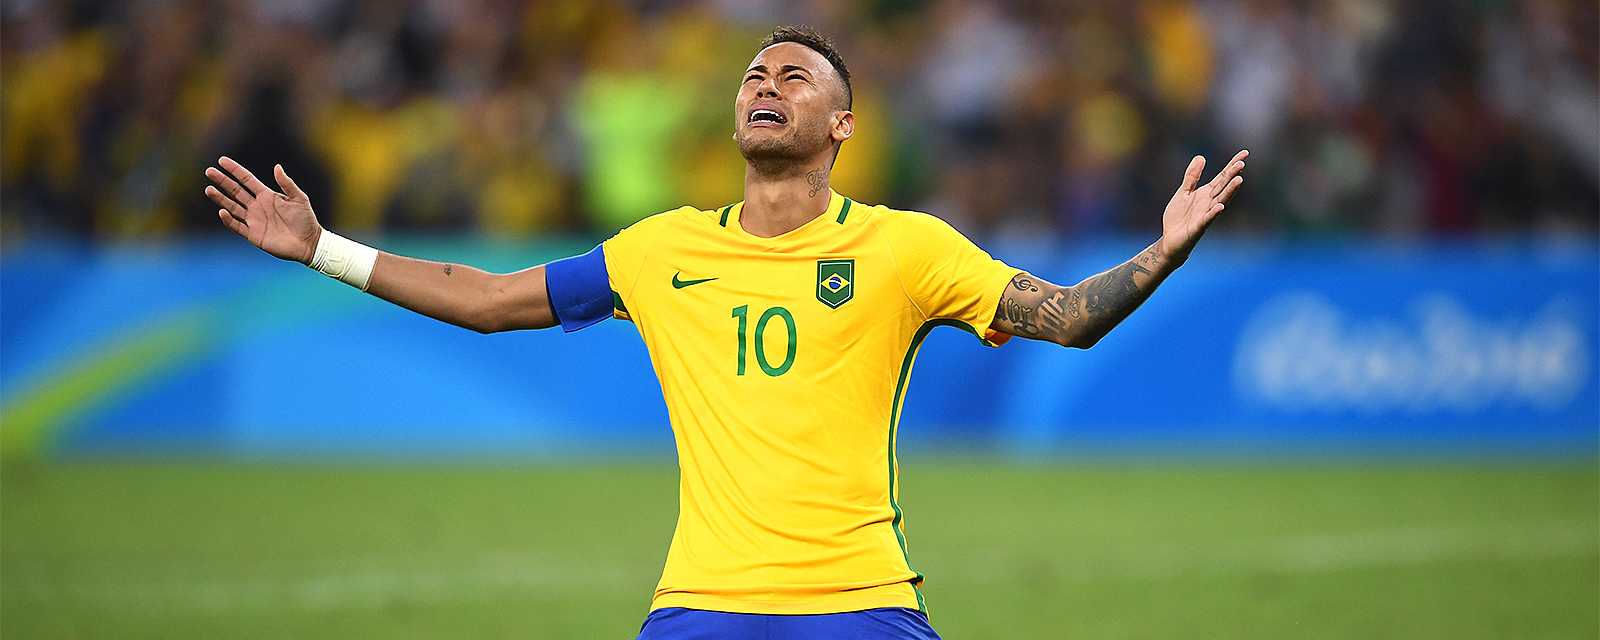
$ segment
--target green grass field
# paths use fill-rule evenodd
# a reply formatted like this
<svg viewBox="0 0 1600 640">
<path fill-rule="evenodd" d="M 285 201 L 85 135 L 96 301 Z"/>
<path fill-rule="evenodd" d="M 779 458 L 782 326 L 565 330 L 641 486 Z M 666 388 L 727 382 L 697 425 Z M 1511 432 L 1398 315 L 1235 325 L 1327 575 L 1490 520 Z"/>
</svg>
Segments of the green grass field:
<svg viewBox="0 0 1600 640">
<path fill-rule="evenodd" d="M 950 640 L 1033 638 L 1379 638 L 1600 638 L 1600 475 L 1595 467 L 1434 465 L 1146 467 L 1108 464 L 1017 467 L 989 462 L 903 460 L 902 499 L 913 566 L 928 576 L 925 592 L 935 627 Z M 0 634 L 7 638 L 633 638 L 645 612 L 675 522 L 676 468 L 666 464 L 601 464 L 556 467 L 10 463 L 0 470 Z"/>
</svg>

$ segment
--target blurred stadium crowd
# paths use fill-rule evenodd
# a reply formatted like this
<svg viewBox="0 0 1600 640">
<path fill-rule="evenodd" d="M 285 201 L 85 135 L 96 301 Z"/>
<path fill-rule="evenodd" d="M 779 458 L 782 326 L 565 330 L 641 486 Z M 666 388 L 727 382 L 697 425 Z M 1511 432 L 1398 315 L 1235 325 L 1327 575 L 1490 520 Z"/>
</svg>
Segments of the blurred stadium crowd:
<svg viewBox="0 0 1600 640">
<path fill-rule="evenodd" d="M 932 211 L 970 233 L 1069 236 L 1152 231 L 1190 153 L 1221 159 L 1242 146 L 1253 151 L 1250 183 L 1221 224 L 1243 234 L 1434 236 L 1516 233 L 1595 234 L 1600 213 L 1600 34 L 1594 0 L 898 0 L 852 1 L 330 0 L 5 0 L 0 55 L 0 229 L 8 245 L 41 236 L 112 238 L 223 230 L 202 193 L 204 167 L 225 153 L 264 175 L 280 162 L 311 196 L 326 224 L 343 232 L 470 232 L 516 238 L 575 231 L 608 233 L 641 217 L 685 203 L 710 208 L 741 199 L 743 163 L 730 139 L 733 93 L 759 39 L 777 23 L 810 23 L 836 38 L 854 74 L 858 135 L 845 145 L 833 185 L 858 200 Z"/>
</svg>

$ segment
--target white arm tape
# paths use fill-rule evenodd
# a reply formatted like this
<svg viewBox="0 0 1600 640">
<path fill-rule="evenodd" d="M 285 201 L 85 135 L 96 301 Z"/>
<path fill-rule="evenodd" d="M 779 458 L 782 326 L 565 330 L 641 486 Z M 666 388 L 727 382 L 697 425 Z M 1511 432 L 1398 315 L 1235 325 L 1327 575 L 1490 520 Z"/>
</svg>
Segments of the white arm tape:
<svg viewBox="0 0 1600 640">
<path fill-rule="evenodd" d="M 378 253 L 376 249 L 343 237 L 323 228 L 313 259 L 308 266 L 318 271 L 353 286 L 365 292 L 369 285 L 370 278 Z"/>
</svg>

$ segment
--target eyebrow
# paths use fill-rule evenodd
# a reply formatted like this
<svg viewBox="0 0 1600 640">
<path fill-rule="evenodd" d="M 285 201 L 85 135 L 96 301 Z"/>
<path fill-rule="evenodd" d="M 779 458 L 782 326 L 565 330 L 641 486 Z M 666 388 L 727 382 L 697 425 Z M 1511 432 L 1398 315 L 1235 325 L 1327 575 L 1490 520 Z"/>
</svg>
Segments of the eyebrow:
<svg viewBox="0 0 1600 640">
<path fill-rule="evenodd" d="M 808 69 L 802 66 L 792 65 L 785 65 L 780 68 L 779 73 L 787 73 L 793 71 L 800 71 L 809 74 L 813 73 Z M 768 73 L 768 68 L 764 65 L 756 65 L 747 69 L 747 73 L 755 72 Z"/>
</svg>

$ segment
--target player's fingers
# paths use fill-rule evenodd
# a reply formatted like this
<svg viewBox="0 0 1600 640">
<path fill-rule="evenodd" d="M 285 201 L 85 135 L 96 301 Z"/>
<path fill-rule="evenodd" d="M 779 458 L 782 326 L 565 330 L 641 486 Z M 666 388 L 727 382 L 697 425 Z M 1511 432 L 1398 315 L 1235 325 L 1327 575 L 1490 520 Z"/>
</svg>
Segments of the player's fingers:
<svg viewBox="0 0 1600 640">
<path fill-rule="evenodd" d="M 1197 155 L 1192 159 L 1187 168 L 1182 182 L 1179 189 L 1179 193 L 1188 193 L 1194 190 L 1202 174 L 1205 163 L 1204 157 Z"/>
<path fill-rule="evenodd" d="M 226 211 L 233 215 L 242 218 L 246 208 L 225 195 L 215 187 L 211 186 L 207 186 L 204 191 L 207 196 L 215 203 Z"/>
<path fill-rule="evenodd" d="M 235 217 L 225 210 L 219 210 L 219 218 L 224 225 L 229 229 L 242 237 L 247 237 L 248 228 L 246 224 Z"/>
<path fill-rule="evenodd" d="M 283 190 L 285 194 L 294 199 L 301 200 L 309 200 L 306 196 L 286 173 L 281 164 L 274 167 L 276 181 Z"/>
<path fill-rule="evenodd" d="M 1222 190 L 1232 179 L 1240 174 L 1245 166 L 1244 161 L 1234 161 L 1217 175 L 1210 184 L 1211 188 L 1210 193 L 1215 198 Z"/>
<path fill-rule="evenodd" d="M 1243 182 L 1243 177 L 1235 175 L 1232 179 L 1223 189 L 1218 199 L 1219 203 L 1225 203 L 1229 201 L 1237 189 Z"/>
<path fill-rule="evenodd" d="M 224 155 L 219 160 L 219 165 L 235 178 L 256 197 L 271 192 L 269 188 L 243 166 Z"/>
<path fill-rule="evenodd" d="M 1223 185 L 1227 183 L 1244 168 L 1244 161 L 1249 155 L 1249 150 L 1242 150 L 1233 157 L 1219 174 L 1209 183 L 1212 187 L 1212 194 L 1214 195 L 1219 192 Z"/>
<path fill-rule="evenodd" d="M 208 167 L 205 172 L 206 176 L 216 184 L 218 188 L 243 205 L 247 206 L 255 199 L 250 193 L 230 177 L 214 167 Z"/>
</svg>

